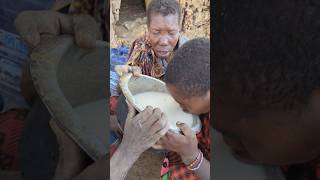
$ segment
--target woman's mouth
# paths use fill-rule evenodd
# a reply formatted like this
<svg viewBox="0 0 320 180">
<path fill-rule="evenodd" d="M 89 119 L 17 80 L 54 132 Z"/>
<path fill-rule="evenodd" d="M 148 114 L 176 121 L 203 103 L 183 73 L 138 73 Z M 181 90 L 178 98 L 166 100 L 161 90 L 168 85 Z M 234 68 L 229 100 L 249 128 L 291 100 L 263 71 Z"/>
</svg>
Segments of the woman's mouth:
<svg viewBox="0 0 320 180">
<path fill-rule="evenodd" d="M 170 51 L 157 51 L 158 56 L 165 57 L 167 57 L 168 56 Z"/>
</svg>

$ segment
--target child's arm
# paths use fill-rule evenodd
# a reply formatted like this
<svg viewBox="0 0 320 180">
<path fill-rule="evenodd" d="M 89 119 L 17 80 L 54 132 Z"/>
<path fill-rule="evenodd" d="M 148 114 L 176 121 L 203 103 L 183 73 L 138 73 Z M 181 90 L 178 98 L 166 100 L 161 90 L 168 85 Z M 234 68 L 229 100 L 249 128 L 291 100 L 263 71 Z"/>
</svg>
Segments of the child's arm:
<svg viewBox="0 0 320 180">
<path fill-rule="evenodd" d="M 199 167 L 199 169 L 195 170 L 196 174 L 198 175 L 201 180 L 210 180 L 210 163 L 207 159 L 203 158 L 203 160 Z"/>
<path fill-rule="evenodd" d="M 159 145 L 168 150 L 173 151 L 179 154 L 184 164 L 192 169 L 193 168 L 199 178 L 203 180 L 210 179 L 210 162 L 201 155 L 203 153 L 199 150 L 198 145 L 198 141 L 196 135 L 191 129 L 190 127 L 183 123 L 179 124 L 176 125 L 182 130 L 183 134 L 179 134 L 171 132 L 170 131 L 155 144 Z M 190 167 L 191 163 L 194 163 L 194 165 Z M 194 161 L 198 159 L 196 162 Z"/>
</svg>

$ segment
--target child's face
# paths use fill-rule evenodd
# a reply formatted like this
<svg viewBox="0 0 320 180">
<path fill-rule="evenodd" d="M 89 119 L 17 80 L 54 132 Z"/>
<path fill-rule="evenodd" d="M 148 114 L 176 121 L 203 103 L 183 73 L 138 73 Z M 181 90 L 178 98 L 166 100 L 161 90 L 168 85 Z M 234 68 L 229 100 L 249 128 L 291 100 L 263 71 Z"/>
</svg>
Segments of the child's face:
<svg viewBox="0 0 320 180">
<path fill-rule="evenodd" d="M 309 161 L 319 156 L 320 152 L 320 93 L 312 95 L 309 105 L 300 113 L 293 111 L 284 111 L 266 110 L 254 112 L 245 106 L 244 100 L 236 97 L 230 97 L 227 92 L 217 88 L 215 90 L 215 97 L 213 103 L 213 114 L 214 116 L 213 127 L 222 133 L 225 141 L 231 148 L 236 158 L 249 162 L 255 162 L 276 165 L 283 165 L 299 163 Z"/>
<path fill-rule="evenodd" d="M 167 88 L 170 93 L 175 100 L 177 102 L 178 102 L 183 110 L 183 111 L 194 114 L 201 114 L 208 113 L 210 110 L 210 89 L 207 93 L 200 97 L 185 97 L 174 85 L 168 84 L 167 83 Z"/>
</svg>

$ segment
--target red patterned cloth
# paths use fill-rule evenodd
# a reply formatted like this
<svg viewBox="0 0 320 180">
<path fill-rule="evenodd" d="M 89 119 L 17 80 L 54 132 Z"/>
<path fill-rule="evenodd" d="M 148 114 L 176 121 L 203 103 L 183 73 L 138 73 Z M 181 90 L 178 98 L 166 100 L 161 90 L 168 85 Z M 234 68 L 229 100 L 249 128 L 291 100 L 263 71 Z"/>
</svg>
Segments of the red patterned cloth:
<svg viewBox="0 0 320 180">
<path fill-rule="evenodd" d="M 119 141 L 117 141 L 114 143 L 109 145 L 109 157 L 111 158 L 119 146 L 120 145 Z"/>
<path fill-rule="evenodd" d="M 115 96 L 111 96 L 110 99 L 110 106 L 109 104 L 110 110 L 110 115 L 115 115 L 116 111 L 117 99 L 119 97 Z"/>
<path fill-rule="evenodd" d="M 24 121 L 26 113 L 26 111 L 24 110 L 9 110 L 9 111 L 2 113 L 0 113 L 0 169 L 5 170 L 19 170 L 18 158 L 18 145 L 24 125 Z"/>
<path fill-rule="evenodd" d="M 138 66 L 142 69 L 142 74 L 154 77 L 159 79 L 163 79 L 162 78 L 165 73 L 168 62 L 170 61 L 173 54 L 170 55 L 170 58 L 166 59 L 157 58 L 148 39 L 144 36 L 144 37 L 139 38 L 134 41 L 131 47 L 128 60 L 128 65 L 134 66 Z M 177 49 L 178 45 L 176 48 Z"/>
<path fill-rule="evenodd" d="M 188 170 L 186 166 L 182 161 L 180 157 L 177 153 L 173 152 L 169 152 L 167 156 L 167 157 L 169 161 L 169 179 L 172 180 L 200 180 L 197 176 L 194 171 Z M 201 151 L 206 159 L 210 161 L 210 147 L 211 143 L 210 128 L 211 128 L 210 123 L 210 113 L 200 115 L 200 118 L 202 123 L 202 127 L 201 132 L 197 134 L 198 144 L 198 146 Z"/>
</svg>

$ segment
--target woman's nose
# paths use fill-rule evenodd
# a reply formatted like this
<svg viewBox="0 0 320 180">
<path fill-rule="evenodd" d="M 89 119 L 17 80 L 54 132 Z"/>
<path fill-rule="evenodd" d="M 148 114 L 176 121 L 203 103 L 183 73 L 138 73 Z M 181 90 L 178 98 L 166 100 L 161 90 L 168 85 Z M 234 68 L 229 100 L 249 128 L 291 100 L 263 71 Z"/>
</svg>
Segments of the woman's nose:
<svg viewBox="0 0 320 180">
<path fill-rule="evenodd" d="M 169 44 L 169 41 L 167 36 L 165 35 L 164 35 L 160 37 L 159 41 L 159 45 L 165 46 Z"/>
</svg>

